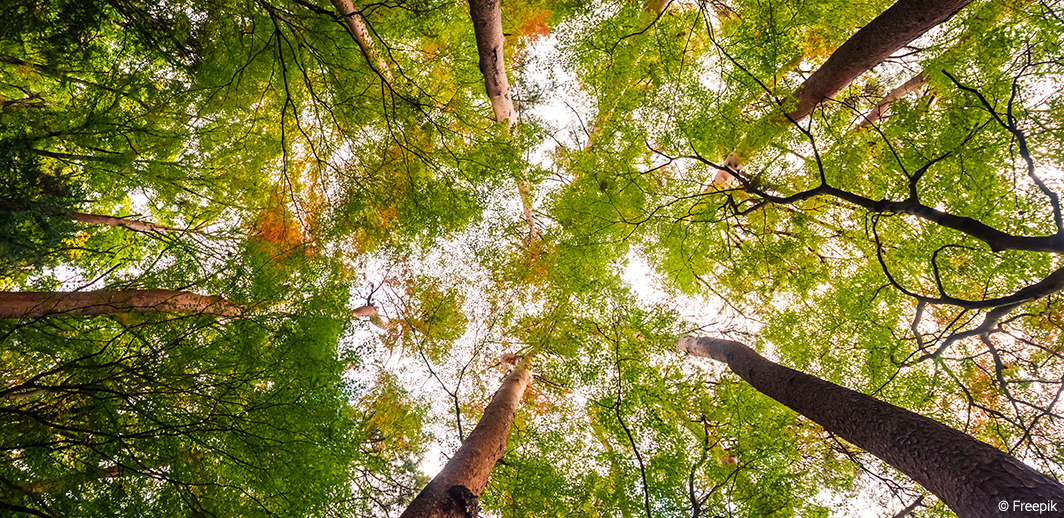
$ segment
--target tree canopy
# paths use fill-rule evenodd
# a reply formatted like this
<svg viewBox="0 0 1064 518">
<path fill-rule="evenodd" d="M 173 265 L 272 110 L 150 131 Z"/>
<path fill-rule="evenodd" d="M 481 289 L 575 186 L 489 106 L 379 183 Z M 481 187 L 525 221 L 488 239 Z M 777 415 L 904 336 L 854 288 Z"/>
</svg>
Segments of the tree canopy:
<svg viewBox="0 0 1064 518">
<path fill-rule="evenodd" d="M 321 0 L 10 1 L 0 22 L 0 506 L 14 516 L 398 516 L 467 438 L 517 358 L 528 358 L 533 373 L 501 457 L 477 502 L 491 516 L 896 516 L 952 516 L 945 504 L 904 474 L 759 392 L 724 367 L 683 357 L 674 347 L 678 336 L 694 333 L 742 340 L 768 359 L 943 423 L 1009 454 L 1053 479 L 1064 477 L 1064 262 L 1064 96 L 1064 6 L 1056 1 L 573 1 L 480 2 Z M 497 5 L 501 18 L 477 15 Z"/>
</svg>

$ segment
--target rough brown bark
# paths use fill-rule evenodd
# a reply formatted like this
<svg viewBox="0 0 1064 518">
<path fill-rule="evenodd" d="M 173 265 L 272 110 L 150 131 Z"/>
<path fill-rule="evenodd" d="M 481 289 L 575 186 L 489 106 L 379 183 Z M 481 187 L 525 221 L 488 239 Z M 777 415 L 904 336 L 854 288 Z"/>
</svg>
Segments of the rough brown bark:
<svg viewBox="0 0 1064 518">
<path fill-rule="evenodd" d="M 0 292 L 0 318 L 9 319 L 36 318 L 57 314 L 88 316 L 141 312 L 180 312 L 201 313 L 227 317 L 237 317 L 243 312 L 242 308 L 218 296 L 208 296 L 189 292 L 157 289 L 143 290 L 102 290 L 78 292 Z"/>
<path fill-rule="evenodd" d="M 330 0 L 334 6 L 344 19 L 345 25 L 367 59 L 380 75 L 389 81 L 393 80 L 387 62 L 380 58 L 375 48 L 371 37 L 363 19 L 355 10 L 352 0 Z"/>
<path fill-rule="evenodd" d="M 833 53 L 824 64 L 805 80 L 793 95 L 795 106 L 785 117 L 774 116 L 773 123 L 782 128 L 792 120 L 797 121 L 806 118 L 818 104 L 838 93 L 860 75 L 874 67 L 895 52 L 932 28 L 947 20 L 972 0 L 900 0 L 858 31 Z M 741 145 L 725 159 L 724 166 L 736 171 L 744 167 L 749 150 L 743 150 L 745 145 Z M 715 176 L 714 184 L 726 184 L 731 176 L 722 171 Z"/>
<path fill-rule="evenodd" d="M 440 473 L 426 486 L 399 518 L 465 518 L 471 514 L 475 516 L 476 499 L 486 486 L 490 474 L 498 460 L 503 456 L 514 415 L 531 377 L 524 360 L 521 359 L 493 397 L 476 427 Z"/>
<path fill-rule="evenodd" d="M 960 517 L 1039 516 L 1038 512 L 1024 511 L 1013 503 L 1056 503 L 1056 511 L 1044 515 L 1055 515 L 1064 510 L 1064 486 L 999 450 L 934 420 L 884 402 L 869 396 L 771 362 L 739 342 L 709 338 L 688 337 L 681 338 L 676 348 L 691 355 L 710 358 L 726 363 L 730 369 L 758 390 L 819 424 L 849 442 L 866 450 L 902 472 L 936 495 Z M 1004 501 L 1008 512 L 1000 512 L 998 505 Z"/>
</svg>

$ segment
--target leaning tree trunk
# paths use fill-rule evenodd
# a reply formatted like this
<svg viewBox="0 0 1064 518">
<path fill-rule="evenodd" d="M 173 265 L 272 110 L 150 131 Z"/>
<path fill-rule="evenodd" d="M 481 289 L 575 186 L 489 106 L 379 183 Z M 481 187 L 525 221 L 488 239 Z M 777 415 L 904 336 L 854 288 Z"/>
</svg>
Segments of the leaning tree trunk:
<svg viewBox="0 0 1064 518">
<path fill-rule="evenodd" d="M 1014 504 L 1056 503 L 1057 512 L 1064 511 L 1064 486 L 1003 452 L 968 435 L 928 418 L 871 397 L 771 362 L 739 342 L 709 338 L 688 337 L 681 338 L 676 348 L 692 355 L 711 358 L 722 362 L 756 389 L 816 422 L 829 431 L 875 455 L 922 485 L 937 496 L 961 518 L 1016 516 L 1037 516 L 1038 512 L 1025 512 Z M 1005 506 L 1006 513 L 999 510 L 999 505 Z"/>
<path fill-rule="evenodd" d="M 972 0 L 900 0 L 858 31 L 833 53 L 826 62 L 811 75 L 804 82 L 793 94 L 794 106 L 783 118 L 772 114 L 770 124 L 781 131 L 792 121 L 798 121 L 808 116 L 817 105 L 836 94 L 858 77 L 880 63 L 896 51 L 939 24 L 947 20 Z M 749 155 L 761 147 L 764 134 L 746 136 L 743 141 L 725 160 L 724 166 L 734 171 L 742 169 Z M 713 181 L 717 184 L 725 184 L 731 176 L 721 170 Z"/>
<path fill-rule="evenodd" d="M 919 72 L 911 78 L 901 85 L 894 89 L 885 96 L 865 115 L 861 119 L 858 128 L 866 128 L 873 125 L 889 112 L 890 106 L 898 99 L 902 98 L 919 89 L 927 83 L 927 79 L 923 72 Z"/>
<path fill-rule="evenodd" d="M 228 317 L 236 317 L 242 312 L 242 308 L 221 297 L 204 295 L 189 292 L 157 289 L 142 290 L 103 290 L 76 292 L 0 292 L 0 319 L 36 318 L 59 314 L 90 316 L 142 312 L 176 312 L 199 313 Z"/>
<path fill-rule="evenodd" d="M 514 415 L 531 377 L 524 359 L 519 359 L 511 375 L 507 376 L 487 407 L 480 421 L 459 449 L 438 475 L 426 486 L 399 518 L 465 518 L 471 515 L 476 517 L 477 499 L 486 486 L 490 474 L 498 460 L 503 456 Z"/>
</svg>

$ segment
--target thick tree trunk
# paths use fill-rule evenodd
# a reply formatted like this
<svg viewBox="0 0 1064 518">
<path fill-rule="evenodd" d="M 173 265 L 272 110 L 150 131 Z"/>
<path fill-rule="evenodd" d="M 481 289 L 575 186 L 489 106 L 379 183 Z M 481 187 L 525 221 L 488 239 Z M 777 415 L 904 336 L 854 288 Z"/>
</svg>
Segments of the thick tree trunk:
<svg viewBox="0 0 1064 518">
<path fill-rule="evenodd" d="M 962 518 L 1017 516 L 1039 516 L 1038 512 L 1023 509 L 1022 504 L 1055 504 L 1057 510 L 1044 515 L 1057 515 L 1064 510 L 1064 486 L 999 450 L 936 421 L 874 398 L 768 361 L 746 346 L 736 341 L 689 337 L 681 338 L 676 348 L 689 354 L 721 361 L 756 389 L 814 421 L 847 441 L 868 451 L 915 480 L 937 496 Z"/>
<path fill-rule="evenodd" d="M 800 120 L 809 115 L 817 104 L 833 96 L 850 84 L 853 80 L 932 28 L 946 21 L 972 0 L 900 0 L 841 45 L 818 70 L 812 74 L 794 94 L 797 104 L 788 115 L 791 119 Z"/>
<path fill-rule="evenodd" d="M 874 67 L 895 52 L 932 28 L 947 20 L 972 0 L 900 0 L 862 28 L 834 52 L 824 64 L 805 80 L 793 95 L 796 104 L 786 117 L 772 116 L 772 124 L 782 129 L 792 120 L 798 121 L 807 117 L 818 104 L 838 93 L 860 75 Z M 748 136 L 725 161 L 724 165 L 735 171 L 742 169 L 750 154 L 761 147 Z M 726 184 L 731 175 L 721 171 L 713 181 L 717 184 Z"/>
<path fill-rule="evenodd" d="M 927 84 L 927 77 L 924 72 L 920 72 L 890 92 L 867 114 L 859 120 L 858 129 L 865 128 L 874 124 L 888 112 L 892 103 L 896 100 L 916 91 Z M 982 23 L 997 23 L 1008 11 L 999 7 L 991 10 L 988 17 L 982 19 Z M 970 31 L 961 35 L 954 44 L 954 49 L 968 42 L 976 33 Z M 1030 3 L 1034 0 L 1026 0 Z"/>
<path fill-rule="evenodd" d="M 241 314 L 242 308 L 218 296 L 208 296 L 189 292 L 155 289 L 143 290 L 102 290 L 78 292 L 0 292 L 0 318 L 7 319 L 36 318 L 58 314 L 89 316 L 141 312 L 176 312 L 201 313 L 233 318 Z"/>
<path fill-rule="evenodd" d="M 531 377 L 524 359 L 519 359 L 511 375 L 507 376 L 487 407 L 480 421 L 460 448 L 437 476 L 426 486 L 399 518 L 465 518 L 470 515 L 475 516 L 476 500 L 486 486 L 490 474 L 498 460 L 503 456 L 514 415 Z"/>
</svg>

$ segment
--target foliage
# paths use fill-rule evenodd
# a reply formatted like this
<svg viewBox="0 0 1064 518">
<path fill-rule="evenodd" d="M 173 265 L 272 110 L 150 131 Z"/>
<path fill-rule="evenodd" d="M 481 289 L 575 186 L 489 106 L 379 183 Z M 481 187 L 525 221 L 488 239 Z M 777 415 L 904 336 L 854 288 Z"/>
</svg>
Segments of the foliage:
<svg viewBox="0 0 1064 518">
<path fill-rule="evenodd" d="M 27 264 L 38 267 L 54 261 L 54 255 L 74 233 L 74 223 L 64 214 L 80 202 L 79 187 L 69 176 L 55 171 L 47 171 L 42 168 L 39 158 L 28 153 L 28 142 L 15 136 L 0 142 L 0 176 L 6 180 L 0 187 L 0 260 L 4 265 L 3 270 L 17 269 Z"/>
<path fill-rule="evenodd" d="M 509 132 L 492 122 L 466 5 L 428 0 L 352 4 L 370 42 L 357 42 L 331 1 L 13 1 L 0 24 L 0 279 L 6 292 L 168 288 L 222 297 L 245 311 L 240 318 L 156 312 L 0 321 L 0 507 L 19 514 L 57 516 L 87 509 L 113 515 L 395 516 L 427 481 L 436 450 L 448 455 L 468 434 L 506 368 L 500 354 L 535 357 L 536 371 L 507 452 L 480 504 L 499 516 L 604 515 L 836 516 L 854 512 L 854 496 L 877 502 L 889 516 L 918 497 L 912 482 L 718 369 L 678 358 L 671 345 L 680 332 L 744 333 L 775 361 L 945 421 L 1058 477 L 1063 476 L 1061 308 L 1061 153 L 1063 12 L 1057 2 L 975 2 L 796 122 L 782 119 L 795 91 L 847 39 L 888 7 L 889 2 L 503 2 L 506 63 L 520 119 Z M 888 116 L 867 127 L 856 124 L 883 95 L 919 72 L 927 84 L 890 104 Z M 78 211 L 158 225 L 154 231 L 74 222 Z M 711 184 L 732 151 L 747 160 L 730 184 Z M 351 308 L 369 305 L 376 313 L 366 322 L 351 319 Z M 915 516 L 949 514 L 929 498 Z M 536 238 L 522 212 L 527 199 L 540 228 Z"/>
</svg>

